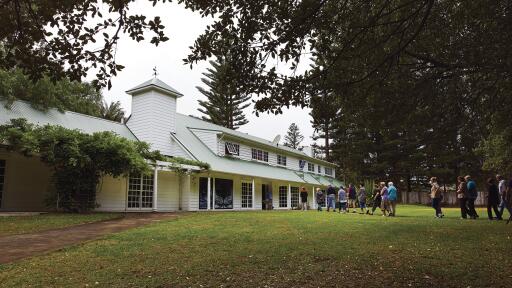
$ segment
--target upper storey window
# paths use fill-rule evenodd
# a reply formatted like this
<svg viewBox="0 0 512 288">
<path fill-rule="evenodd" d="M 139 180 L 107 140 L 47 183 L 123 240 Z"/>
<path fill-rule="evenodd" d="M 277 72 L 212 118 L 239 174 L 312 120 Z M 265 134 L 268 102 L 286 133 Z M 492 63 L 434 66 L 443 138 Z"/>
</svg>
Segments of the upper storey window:
<svg viewBox="0 0 512 288">
<path fill-rule="evenodd" d="M 315 171 L 315 167 L 313 163 L 308 163 L 308 171 L 310 172 L 314 172 Z"/>
<path fill-rule="evenodd" d="M 332 176 L 332 168 L 329 167 L 325 167 L 324 170 L 326 175 Z"/>
<path fill-rule="evenodd" d="M 277 164 L 282 166 L 286 166 L 287 164 L 287 160 L 286 156 L 281 155 L 277 155 Z"/>
<path fill-rule="evenodd" d="M 268 153 L 269 152 L 258 149 L 252 148 L 252 159 L 255 160 L 261 161 L 268 162 Z"/>
<path fill-rule="evenodd" d="M 239 152 L 240 148 L 239 144 L 232 143 L 230 142 L 226 142 L 225 145 L 225 154 L 228 155 L 232 155 L 239 156 Z"/>
<path fill-rule="evenodd" d="M 252 159 L 255 160 L 261 161 L 268 162 L 268 153 L 269 152 L 258 149 L 253 148 L 251 149 L 252 153 Z"/>
</svg>

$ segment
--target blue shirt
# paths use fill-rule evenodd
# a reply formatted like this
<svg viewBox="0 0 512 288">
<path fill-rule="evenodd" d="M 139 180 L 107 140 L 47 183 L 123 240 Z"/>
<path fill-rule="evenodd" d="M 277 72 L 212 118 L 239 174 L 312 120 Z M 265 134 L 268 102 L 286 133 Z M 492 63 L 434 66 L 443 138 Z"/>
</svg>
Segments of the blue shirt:
<svg viewBox="0 0 512 288">
<path fill-rule="evenodd" d="M 338 192 L 338 198 L 339 202 L 347 202 L 346 197 L 346 191 L 342 189 L 341 188 Z"/>
<path fill-rule="evenodd" d="M 393 186 L 388 187 L 388 200 L 394 201 L 397 200 L 397 191 L 396 187 L 392 185 Z"/>
<path fill-rule="evenodd" d="M 467 184 L 468 194 L 469 198 L 476 199 L 478 196 L 478 194 L 475 181 L 471 180 L 469 180 Z"/>
</svg>

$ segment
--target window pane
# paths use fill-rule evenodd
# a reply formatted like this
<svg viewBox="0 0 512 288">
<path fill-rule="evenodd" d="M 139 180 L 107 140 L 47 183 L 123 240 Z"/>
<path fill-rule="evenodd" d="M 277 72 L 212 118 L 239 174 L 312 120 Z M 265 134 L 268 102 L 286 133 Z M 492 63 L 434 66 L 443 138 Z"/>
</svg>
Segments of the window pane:
<svg viewBox="0 0 512 288">
<path fill-rule="evenodd" d="M 252 208 L 253 206 L 252 198 L 253 200 L 252 193 L 252 183 L 246 182 L 242 182 L 242 189 L 241 193 L 242 197 L 242 208 Z"/>
<path fill-rule="evenodd" d="M 291 207 L 295 208 L 297 207 L 298 209 L 299 205 L 299 187 L 291 187 Z"/>
<path fill-rule="evenodd" d="M 288 187 L 286 186 L 279 186 L 279 207 L 284 208 L 282 207 L 287 207 L 287 199 Z"/>
</svg>

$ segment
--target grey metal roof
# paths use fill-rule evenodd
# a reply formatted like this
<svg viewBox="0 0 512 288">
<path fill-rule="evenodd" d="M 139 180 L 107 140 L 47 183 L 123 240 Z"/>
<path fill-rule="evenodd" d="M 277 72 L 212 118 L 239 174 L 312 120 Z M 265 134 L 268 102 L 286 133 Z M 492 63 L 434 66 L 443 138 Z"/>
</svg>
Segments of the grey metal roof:
<svg viewBox="0 0 512 288">
<path fill-rule="evenodd" d="M 302 173 L 292 170 L 253 161 L 249 161 L 227 157 L 221 157 L 213 152 L 198 138 L 194 134 L 190 129 L 201 129 L 214 131 L 231 132 L 230 129 L 215 125 L 197 118 L 177 113 L 176 121 L 181 125 L 176 125 L 176 132 L 175 137 L 186 146 L 196 159 L 209 163 L 212 171 L 222 172 L 248 176 L 280 180 L 291 182 L 311 184 L 312 185 L 326 186 L 332 183 L 327 180 L 330 177 L 325 177 L 319 176 L 321 181 L 314 178 L 307 172 Z M 246 138 L 258 138 L 240 132 L 232 131 L 241 134 Z"/>
<path fill-rule="evenodd" d="M 137 92 L 141 92 L 152 87 L 160 90 L 163 92 L 167 92 L 167 93 L 178 97 L 182 97 L 184 95 L 178 91 L 159 79 L 155 77 L 142 83 L 126 91 L 127 94 L 134 95 L 139 93 Z"/>
<path fill-rule="evenodd" d="M 302 159 L 310 160 L 334 167 L 336 165 L 327 161 L 326 161 L 312 157 L 302 151 L 298 150 L 282 145 L 276 144 L 268 140 L 245 133 L 214 124 L 192 116 L 181 115 L 181 116 L 190 118 L 196 120 L 191 128 L 213 131 L 219 132 L 246 142 L 251 142 L 266 146 L 272 150 L 281 151 L 281 153 L 290 154 L 300 157 Z"/>
<path fill-rule="evenodd" d="M 41 125 L 58 125 L 70 129 L 78 129 L 85 133 L 90 133 L 106 131 L 110 131 L 128 139 L 136 141 L 137 139 L 127 126 L 121 123 L 69 111 L 61 112 L 56 109 L 49 109 L 46 111 L 41 111 L 34 108 L 28 102 L 22 101 L 15 101 L 7 108 L 5 107 L 6 102 L 0 100 L 0 125 L 9 123 L 11 119 L 24 118 L 30 123 Z"/>
</svg>

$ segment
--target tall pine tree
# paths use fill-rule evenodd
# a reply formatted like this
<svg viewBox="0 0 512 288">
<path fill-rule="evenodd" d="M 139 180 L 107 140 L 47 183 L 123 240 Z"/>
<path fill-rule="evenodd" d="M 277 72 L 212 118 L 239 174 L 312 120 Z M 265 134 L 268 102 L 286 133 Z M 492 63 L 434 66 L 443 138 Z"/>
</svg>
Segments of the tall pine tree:
<svg viewBox="0 0 512 288">
<path fill-rule="evenodd" d="M 330 160 L 331 152 L 330 142 L 332 138 L 333 126 L 334 128 L 333 121 L 334 122 L 339 109 L 339 107 L 336 103 L 336 98 L 330 93 L 325 91 L 318 95 L 311 98 L 310 107 L 312 108 L 310 115 L 312 118 L 311 122 L 314 132 L 312 140 L 316 142 L 312 145 L 315 152 L 321 157 Z M 316 143 L 317 140 L 323 140 L 321 144 Z"/>
<path fill-rule="evenodd" d="M 284 146 L 286 146 L 295 149 L 300 149 L 300 143 L 303 141 L 304 137 L 300 132 L 299 127 L 294 123 L 292 123 L 289 127 L 286 135 L 285 136 L 285 141 Z"/>
<path fill-rule="evenodd" d="M 240 93 L 237 84 L 230 79 L 236 79 L 232 76 L 233 70 L 228 59 L 219 56 L 218 61 L 210 61 L 211 67 L 207 69 L 207 72 L 202 74 L 206 77 L 201 79 L 208 88 L 197 87 L 200 93 L 206 96 L 207 100 L 198 100 L 201 107 L 197 110 L 206 115 L 202 117 L 202 119 L 231 129 L 237 129 L 241 126 L 248 123 L 243 110 L 249 106 L 250 95 Z"/>
</svg>

